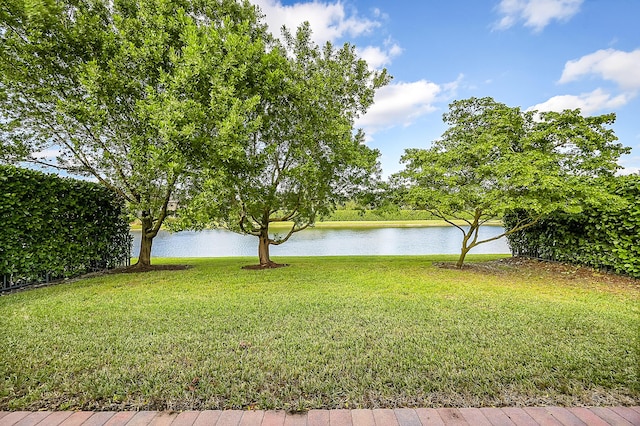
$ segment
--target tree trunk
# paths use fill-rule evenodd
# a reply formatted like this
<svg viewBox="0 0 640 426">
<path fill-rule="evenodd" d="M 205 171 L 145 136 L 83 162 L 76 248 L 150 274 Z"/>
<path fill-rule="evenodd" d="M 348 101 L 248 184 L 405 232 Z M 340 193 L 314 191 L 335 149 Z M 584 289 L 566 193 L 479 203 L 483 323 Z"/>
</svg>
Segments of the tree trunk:
<svg viewBox="0 0 640 426">
<path fill-rule="evenodd" d="M 465 258 L 469 251 L 474 247 L 473 242 L 470 247 L 468 244 L 474 232 L 475 228 L 476 227 L 472 226 L 468 233 L 464 233 L 460 257 L 459 258 L 456 264 L 456 268 L 462 268 Z"/>
<path fill-rule="evenodd" d="M 152 247 L 153 239 L 156 236 L 151 232 L 153 223 L 152 219 L 148 217 L 143 217 L 142 220 L 141 243 L 137 262 L 133 267 L 139 268 L 143 268 L 151 266 L 151 251 Z"/>
<path fill-rule="evenodd" d="M 269 267 L 274 263 L 270 261 L 269 248 L 270 242 L 268 232 L 268 228 L 266 229 L 262 228 L 260 233 L 259 240 L 259 246 L 258 251 L 260 266 L 263 267 Z"/>
<path fill-rule="evenodd" d="M 467 254 L 470 250 L 472 248 L 468 248 L 464 245 L 463 245 L 460 256 L 456 264 L 456 267 L 460 269 L 463 266 L 464 260 Z"/>
<path fill-rule="evenodd" d="M 142 235 L 140 249 L 138 259 L 136 266 L 143 267 L 147 267 L 151 265 L 151 252 L 153 240 L 153 237 L 149 237 L 145 232 L 142 232 Z"/>
</svg>

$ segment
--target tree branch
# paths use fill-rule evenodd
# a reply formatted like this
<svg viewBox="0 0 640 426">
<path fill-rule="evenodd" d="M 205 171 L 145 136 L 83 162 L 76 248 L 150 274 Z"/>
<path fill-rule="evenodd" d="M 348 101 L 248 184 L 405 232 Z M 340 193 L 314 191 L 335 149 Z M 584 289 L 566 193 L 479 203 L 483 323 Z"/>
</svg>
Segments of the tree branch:
<svg viewBox="0 0 640 426">
<path fill-rule="evenodd" d="M 466 234 L 463 228 L 451 220 L 437 209 L 425 209 L 425 210 L 434 215 L 445 221 L 447 223 L 455 227 L 465 234 Z M 465 220 L 465 222 L 469 223 L 469 222 Z"/>
<path fill-rule="evenodd" d="M 69 142 L 67 138 L 62 137 L 56 127 L 43 117 L 51 117 L 53 113 L 47 113 L 41 109 L 39 105 L 32 101 L 33 100 L 21 90 L 19 90 L 20 95 L 29 103 L 34 110 L 40 112 L 42 122 L 46 128 L 48 128 L 51 133 L 61 146 L 65 146 L 90 174 L 92 174 L 102 184 L 120 195 L 125 199 L 131 202 L 136 201 L 123 191 L 110 183 L 99 173 L 91 165 L 89 161 L 81 151 L 77 151 Z"/>
<path fill-rule="evenodd" d="M 92 139 L 108 154 L 108 158 L 112 168 L 114 169 L 125 187 L 129 190 L 134 199 L 138 201 L 140 200 L 140 196 L 136 190 L 131 186 L 129 181 L 123 171 L 119 163 L 116 159 L 116 156 L 111 152 L 103 141 L 93 133 L 93 131 L 83 122 L 81 125 Z"/>
<path fill-rule="evenodd" d="M 167 216 L 168 210 L 168 205 L 170 200 L 173 193 L 177 179 L 177 174 L 174 175 L 167 185 L 167 190 L 162 206 L 160 213 L 153 228 L 151 232 L 147 234 L 147 237 L 153 238 L 157 235 L 161 227 L 164 220 Z"/>
<path fill-rule="evenodd" d="M 269 223 L 278 222 L 284 222 L 289 221 L 295 216 L 298 214 L 298 207 L 296 207 L 292 212 L 287 215 L 280 218 L 269 218 Z"/>
<path fill-rule="evenodd" d="M 306 224 L 298 228 L 297 229 L 295 224 L 294 224 L 286 236 L 282 239 L 274 240 L 270 239 L 269 242 L 272 245 L 279 245 L 284 243 L 295 233 L 303 230 L 310 226 L 310 225 L 311 224 L 307 223 Z"/>
<path fill-rule="evenodd" d="M 518 222 L 514 227 L 507 231 L 499 235 L 478 242 L 476 245 L 479 245 L 484 243 L 493 241 L 512 234 L 519 231 L 526 229 L 538 223 L 543 216 L 544 215 L 539 215 L 532 220 L 533 221 L 528 222 L 524 219 Z"/>
<path fill-rule="evenodd" d="M 247 220 L 246 212 L 246 208 L 244 203 L 242 203 L 242 207 L 240 217 L 239 226 L 242 232 L 246 234 L 256 236 L 260 236 L 260 232 L 255 230 L 255 229 L 248 230 L 246 229 L 244 224 L 245 220 Z"/>
</svg>

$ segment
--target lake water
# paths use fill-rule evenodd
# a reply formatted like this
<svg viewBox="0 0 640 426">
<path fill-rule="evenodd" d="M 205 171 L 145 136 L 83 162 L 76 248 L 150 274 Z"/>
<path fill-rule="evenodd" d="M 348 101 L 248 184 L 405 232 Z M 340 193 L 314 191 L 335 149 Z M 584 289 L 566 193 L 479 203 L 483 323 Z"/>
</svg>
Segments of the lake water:
<svg viewBox="0 0 640 426">
<path fill-rule="evenodd" d="M 417 227 L 412 228 L 340 229 L 307 229 L 295 234 L 285 244 L 270 247 L 270 256 L 320 256 L 343 255 L 415 255 L 438 254 L 459 254 L 462 240 L 462 233 L 455 227 Z M 239 256 L 257 256 L 258 244 L 257 237 L 236 234 L 225 230 L 207 230 L 198 232 L 188 231 L 173 233 L 162 231 L 154 239 L 152 253 L 153 257 L 216 257 Z M 470 253 L 483 254 L 506 254 L 511 253 L 504 237 L 498 240 L 483 244 L 473 249 Z M 480 240 L 501 234 L 504 228 L 496 226 L 485 226 L 480 229 Z M 131 231 L 134 238 L 132 256 L 138 256 L 140 241 L 140 231 Z"/>
</svg>

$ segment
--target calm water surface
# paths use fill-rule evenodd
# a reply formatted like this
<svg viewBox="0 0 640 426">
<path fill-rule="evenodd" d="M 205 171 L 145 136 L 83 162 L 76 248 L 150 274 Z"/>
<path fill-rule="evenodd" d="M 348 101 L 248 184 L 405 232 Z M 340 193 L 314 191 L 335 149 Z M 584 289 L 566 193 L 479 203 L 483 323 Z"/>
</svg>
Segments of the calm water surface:
<svg viewBox="0 0 640 426">
<path fill-rule="evenodd" d="M 459 254 L 462 240 L 462 233 L 455 227 L 425 227 L 421 228 L 338 229 L 308 229 L 295 234 L 285 243 L 279 246 L 271 246 L 270 251 L 271 256 L 319 256 L 342 255 L 414 255 L 437 254 Z M 225 230 L 208 230 L 199 232 L 189 231 L 174 233 L 163 231 L 153 240 L 153 257 L 206 257 L 251 256 L 257 255 L 258 243 L 257 237 L 236 234 Z M 505 254 L 510 253 L 505 237 L 501 239 L 475 247 L 470 253 L 483 254 Z M 493 226 L 485 226 L 480 229 L 480 238 L 483 239 L 500 234 L 504 228 Z M 137 257 L 140 241 L 140 231 L 131 231 L 134 238 L 132 255 Z"/>
</svg>

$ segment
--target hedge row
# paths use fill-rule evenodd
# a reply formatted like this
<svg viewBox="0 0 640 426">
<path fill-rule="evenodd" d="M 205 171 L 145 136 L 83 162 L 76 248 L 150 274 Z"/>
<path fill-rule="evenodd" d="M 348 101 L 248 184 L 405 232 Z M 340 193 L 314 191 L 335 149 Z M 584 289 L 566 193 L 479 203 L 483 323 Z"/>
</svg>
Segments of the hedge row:
<svg viewBox="0 0 640 426">
<path fill-rule="evenodd" d="M 508 238 L 513 254 L 585 265 L 599 269 L 608 270 L 638 278 L 640 277 L 640 175 L 618 176 L 611 184 L 610 193 L 621 196 L 626 201 L 626 205 L 595 208 L 586 209 L 581 214 L 557 214 L 545 219 L 538 225 L 521 232 L 513 234 Z M 517 221 L 517 214 L 511 214 L 504 218 L 504 224 L 508 227 Z"/>
<path fill-rule="evenodd" d="M 0 166 L 0 262 L 1 290 L 57 279 L 66 278 L 92 271 L 112 268 L 126 264 L 130 258 L 131 240 L 128 222 L 124 214 L 124 204 L 109 190 L 98 184 L 50 175 L 36 171 L 7 166 Z"/>
</svg>

